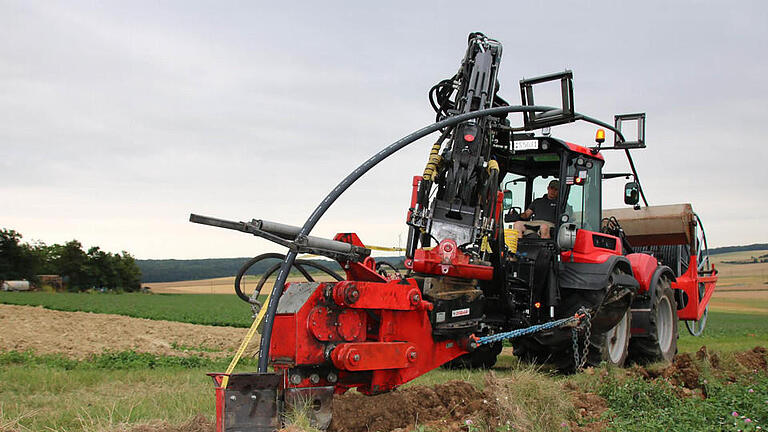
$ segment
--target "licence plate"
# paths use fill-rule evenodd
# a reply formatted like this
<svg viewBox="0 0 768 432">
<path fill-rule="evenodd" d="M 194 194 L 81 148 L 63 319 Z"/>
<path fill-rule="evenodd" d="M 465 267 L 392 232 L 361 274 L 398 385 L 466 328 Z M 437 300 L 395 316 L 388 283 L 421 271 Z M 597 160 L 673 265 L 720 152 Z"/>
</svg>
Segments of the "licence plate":
<svg viewBox="0 0 768 432">
<path fill-rule="evenodd" d="M 538 149 L 538 140 L 522 140 L 518 141 L 514 141 L 514 150 L 518 151 L 519 150 L 531 150 Z"/>
</svg>

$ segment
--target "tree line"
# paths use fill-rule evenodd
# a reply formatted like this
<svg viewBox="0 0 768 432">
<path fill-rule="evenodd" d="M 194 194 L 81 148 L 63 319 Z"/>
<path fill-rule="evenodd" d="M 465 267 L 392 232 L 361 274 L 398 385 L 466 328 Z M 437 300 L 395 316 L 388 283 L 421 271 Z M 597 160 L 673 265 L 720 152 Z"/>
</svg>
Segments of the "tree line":
<svg viewBox="0 0 768 432">
<path fill-rule="evenodd" d="M 141 272 L 134 258 L 126 251 L 116 254 L 104 251 L 97 247 L 92 247 L 85 251 L 80 241 L 72 240 L 62 245 L 58 244 L 48 245 L 39 241 L 32 244 L 22 243 L 22 234 L 13 230 L 2 228 L 0 232 L 0 280 L 14 280 L 25 279 L 36 285 L 40 283 L 39 275 L 48 274 L 61 275 L 67 291 L 81 291 L 89 289 L 97 289 L 135 291 L 141 289 Z"/>
</svg>

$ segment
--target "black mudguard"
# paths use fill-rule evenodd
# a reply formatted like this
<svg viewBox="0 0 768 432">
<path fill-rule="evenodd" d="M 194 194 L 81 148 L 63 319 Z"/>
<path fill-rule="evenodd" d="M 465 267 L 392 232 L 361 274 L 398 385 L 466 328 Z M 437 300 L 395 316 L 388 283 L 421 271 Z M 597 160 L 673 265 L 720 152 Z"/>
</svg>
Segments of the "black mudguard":
<svg viewBox="0 0 768 432">
<path fill-rule="evenodd" d="M 618 267 L 632 278 L 633 274 L 629 260 L 625 256 L 616 255 L 611 257 L 603 263 L 583 263 L 561 262 L 559 270 L 559 280 L 561 289 L 589 290 L 595 291 L 604 289 L 609 284 L 609 278 L 614 268 Z"/>
</svg>

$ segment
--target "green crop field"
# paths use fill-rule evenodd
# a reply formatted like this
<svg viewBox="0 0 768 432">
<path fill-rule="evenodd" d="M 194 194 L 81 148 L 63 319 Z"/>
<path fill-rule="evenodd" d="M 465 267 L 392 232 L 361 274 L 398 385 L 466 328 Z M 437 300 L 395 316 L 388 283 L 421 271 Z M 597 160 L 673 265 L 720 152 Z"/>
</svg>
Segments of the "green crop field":
<svg viewBox="0 0 768 432">
<path fill-rule="evenodd" d="M 42 306 L 49 309 L 68 311 L 77 311 L 116 314 L 140 318 L 175 321 L 198 324 L 222 326 L 249 327 L 252 321 L 251 307 L 234 295 L 180 294 L 137 294 L 52 293 L 36 292 L 0 292 L 0 303 L 20 305 Z"/>
</svg>

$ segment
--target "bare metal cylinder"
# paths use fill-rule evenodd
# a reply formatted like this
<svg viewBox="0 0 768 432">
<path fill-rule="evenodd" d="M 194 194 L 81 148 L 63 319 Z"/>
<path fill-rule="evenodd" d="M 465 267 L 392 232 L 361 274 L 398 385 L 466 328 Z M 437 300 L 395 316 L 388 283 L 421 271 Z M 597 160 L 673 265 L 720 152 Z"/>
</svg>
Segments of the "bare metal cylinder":
<svg viewBox="0 0 768 432">
<path fill-rule="evenodd" d="M 253 220 L 252 223 L 259 229 L 278 236 L 285 239 L 294 240 L 302 228 L 299 227 L 271 221 L 261 220 Z M 347 253 L 352 252 L 353 248 L 351 244 L 334 240 L 311 236 L 307 236 L 307 246 L 343 253 Z"/>
</svg>

